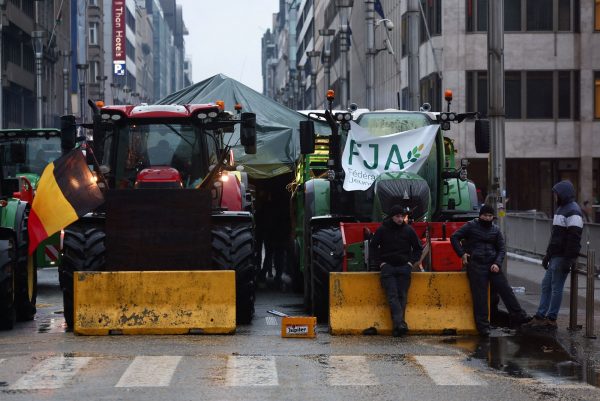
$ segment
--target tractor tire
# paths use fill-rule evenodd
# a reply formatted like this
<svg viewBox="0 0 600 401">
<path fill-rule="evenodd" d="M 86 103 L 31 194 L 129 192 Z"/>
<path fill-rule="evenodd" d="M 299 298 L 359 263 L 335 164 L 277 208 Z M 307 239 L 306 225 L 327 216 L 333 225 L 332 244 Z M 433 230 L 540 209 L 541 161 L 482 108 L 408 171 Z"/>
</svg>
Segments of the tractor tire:
<svg viewBox="0 0 600 401">
<path fill-rule="evenodd" d="M 59 280 L 63 295 L 63 304 L 64 316 L 68 329 L 72 330 L 74 322 L 73 297 L 74 297 L 73 283 L 74 273 L 78 271 L 104 271 L 106 262 L 105 233 L 103 229 L 98 227 L 91 228 L 87 227 L 70 226 L 65 230 L 62 261 L 59 271 Z"/>
<path fill-rule="evenodd" d="M 327 227 L 323 228 L 315 229 L 312 234 L 311 255 L 311 266 L 312 300 L 313 312 L 317 318 L 318 322 L 327 323 L 329 315 L 329 272 L 342 272 L 343 256 L 343 246 L 341 232 L 339 227 Z"/>
<path fill-rule="evenodd" d="M 14 326 L 16 320 L 15 297 L 15 280 L 16 254 L 14 240 L 10 239 L 6 240 L 0 240 L 0 330 L 11 330 Z"/>
<path fill-rule="evenodd" d="M 37 267 L 35 264 L 35 255 L 28 255 L 29 238 L 28 233 L 28 219 L 31 206 L 27 205 L 15 227 L 18 242 L 17 249 L 18 261 L 15 276 L 15 304 L 17 321 L 32 321 L 36 313 L 37 285 Z"/>
<path fill-rule="evenodd" d="M 255 310 L 256 270 L 254 247 L 253 226 L 250 221 L 224 221 L 214 224 L 212 230 L 212 253 L 213 269 L 218 270 L 235 270 L 236 276 L 236 319 L 239 324 L 249 324 L 252 320 Z"/>
</svg>

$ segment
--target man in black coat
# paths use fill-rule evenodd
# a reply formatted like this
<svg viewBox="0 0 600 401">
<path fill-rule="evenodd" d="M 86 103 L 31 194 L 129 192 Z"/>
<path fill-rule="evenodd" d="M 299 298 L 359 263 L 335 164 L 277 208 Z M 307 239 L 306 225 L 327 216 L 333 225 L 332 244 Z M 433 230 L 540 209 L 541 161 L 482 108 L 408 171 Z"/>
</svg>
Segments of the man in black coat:
<svg viewBox="0 0 600 401">
<path fill-rule="evenodd" d="M 506 254 L 503 236 L 498 227 L 493 224 L 494 216 L 494 209 L 488 205 L 483 205 L 479 212 L 479 218 L 470 221 L 464 225 L 451 236 L 451 242 L 456 254 L 462 258 L 463 266 L 466 266 L 472 295 L 475 321 L 479 333 L 483 336 L 489 336 L 488 303 L 488 284 L 492 291 L 497 293 L 503 301 L 511 317 L 511 321 L 518 323 L 523 323 L 529 320 L 526 313 L 521 307 L 501 269 Z"/>
<path fill-rule="evenodd" d="M 398 337 L 408 333 L 408 326 L 405 320 L 405 312 L 407 301 L 408 290 L 410 286 L 412 266 L 420 260 L 422 252 L 422 246 L 416 233 L 412 227 L 405 222 L 409 212 L 409 208 L 404 208 L 399 205 L 395 205 L 391 207 L 389 215 L 375 233 L 370 243 L 370 252 L 376 264 L 381 270 L 381 282 L 384 289 L 390 306 L 393 325 L 393 336 Z"/>
</svg>

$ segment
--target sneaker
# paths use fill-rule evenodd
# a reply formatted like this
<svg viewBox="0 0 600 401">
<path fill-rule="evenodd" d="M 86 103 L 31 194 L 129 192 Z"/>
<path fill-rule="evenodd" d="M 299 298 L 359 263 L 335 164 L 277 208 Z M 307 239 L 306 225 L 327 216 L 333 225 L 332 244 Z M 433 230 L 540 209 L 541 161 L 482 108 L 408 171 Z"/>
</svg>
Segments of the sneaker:
<svg viewBox="0 0 600 401">
<path fill-rule="evenodd" d="M 544 327 L 551 329 L 557 329 L 557 323 L 555 319 L 553 319 L 547 318 L 545 322 Z"/>
<path fill-rule="evenodd" d="M 400 327 L 395 327 L 392 332 L 392 336 L 395 337 L 402 337 L 406 335 L 409 329 Z"/>
<path fill-rule="evenodd" d="M 489 337 L 490 335 L 490 330 L 488 329 L 481 329 L 479 332 L 479 336 L 482 337 Z"/>
<path fill-rule="evenodd" d="M 523 327 L 527 327 L 531 328 L 534 327 L 543 326 L 545 325 L 547 320 L 545 317 L 541 317 L 537 315 L 535 315 L 529 322 L 522 325 Z"/>
</svg>

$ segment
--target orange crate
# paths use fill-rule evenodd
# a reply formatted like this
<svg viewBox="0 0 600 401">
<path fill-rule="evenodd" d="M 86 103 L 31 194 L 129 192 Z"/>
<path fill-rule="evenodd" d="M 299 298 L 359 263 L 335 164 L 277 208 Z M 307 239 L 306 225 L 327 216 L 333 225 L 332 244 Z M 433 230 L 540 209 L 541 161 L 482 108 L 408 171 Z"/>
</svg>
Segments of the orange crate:
<svg viewBox="0 0 600 401">
<path fill-rule="evenodd" d="M 432 262 L 431 271 L 462 271 L 462 262 L 460 257 L 455 252 L 449 240 L 433 239 L 431 241 Z"/>
<path fill-rule="evenodd" d="M 300 317 L 288 316 L 282 318 L 281 329 L 281 336 L 285 338 L 316 338 L 316 317 Z"/>
</svg>

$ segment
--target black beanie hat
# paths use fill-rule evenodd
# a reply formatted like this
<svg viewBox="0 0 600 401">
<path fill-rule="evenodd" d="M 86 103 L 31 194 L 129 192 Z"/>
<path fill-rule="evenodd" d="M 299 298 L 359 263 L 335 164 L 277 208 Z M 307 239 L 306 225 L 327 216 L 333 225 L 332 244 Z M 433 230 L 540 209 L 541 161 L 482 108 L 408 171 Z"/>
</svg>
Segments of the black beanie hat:
<svg viewBox="0 0 600 401">
<path fill-rule="evenodd" d="M 409 214 L 409 212 L 408 208 L 404 207 L 401 206 L 401 205 L 395 204 L 397 205 L 393 205 L 390 209 L 389 216 L 394 216 L 400 214 L 405 214 L 403 215 Z"/>
<path fill-rule="evenodd" d="M 490 213 L 489 214 L 495 215 L 495 212 L 492 206 L 485 204 L 480 208 L 479 213 L 479 215 Z"/>
</svg>

